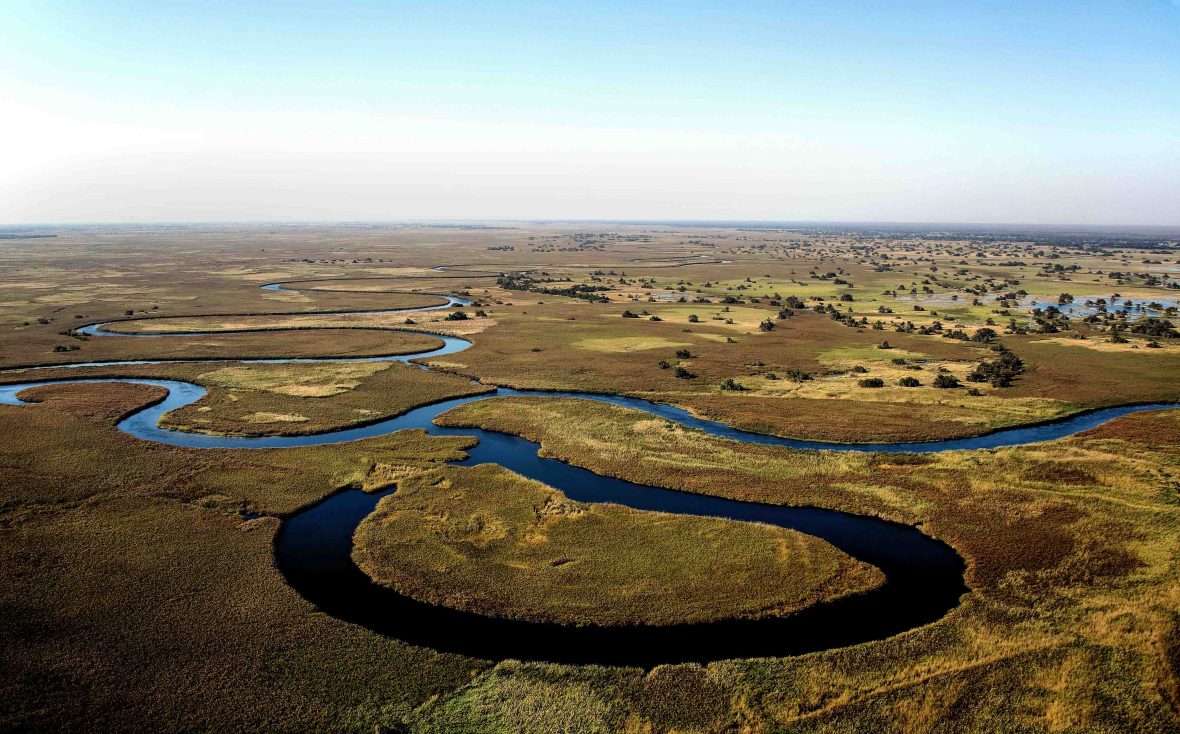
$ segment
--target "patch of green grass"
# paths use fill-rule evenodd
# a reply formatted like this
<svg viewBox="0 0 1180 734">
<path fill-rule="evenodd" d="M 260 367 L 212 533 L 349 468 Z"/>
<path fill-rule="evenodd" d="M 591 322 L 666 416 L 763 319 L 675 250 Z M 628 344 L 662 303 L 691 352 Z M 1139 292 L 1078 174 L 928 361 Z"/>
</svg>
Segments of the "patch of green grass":
<svg viewBox="0 0 1180 734">
<path fill-rule="evenodd" d="M 873 588 L 884 579 L 878 570 L 852 559 L 823 540 L 773 526 L 638 511 L 612 504 L 584 504 L 568 500 L 562 493 L 493 464 L 469 468 L 454 467 L 405 478 L 357 530 L 354 556 L 359 566 L 378 582 L 420 600 L 488 615 L 569 624 L 676 624 L 723 619 L 784 615 L 822 601 Z"/>
</svg>

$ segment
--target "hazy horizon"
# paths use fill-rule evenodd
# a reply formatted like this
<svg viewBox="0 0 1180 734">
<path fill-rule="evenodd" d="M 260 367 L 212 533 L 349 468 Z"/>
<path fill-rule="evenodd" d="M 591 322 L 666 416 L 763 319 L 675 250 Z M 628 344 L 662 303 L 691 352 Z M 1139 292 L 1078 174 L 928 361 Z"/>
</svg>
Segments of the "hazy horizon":
<svg viewBox="0 0 1180 734">
<path fill-rule="evenodd" d="M 715 4 L 650 2 L 566 7 L 544 4 L 313 2 L 240 4 L 113 2 L 99 8 L 72 0 L 6 4 L 0 10 L 5 39 L 0 56 L 0 226 L 143 223 L 478 221 L 729 222 L 1170 228 L 1180 224 L 1180 1 L 1003 3 L 865 2 Z"/>
</svg>

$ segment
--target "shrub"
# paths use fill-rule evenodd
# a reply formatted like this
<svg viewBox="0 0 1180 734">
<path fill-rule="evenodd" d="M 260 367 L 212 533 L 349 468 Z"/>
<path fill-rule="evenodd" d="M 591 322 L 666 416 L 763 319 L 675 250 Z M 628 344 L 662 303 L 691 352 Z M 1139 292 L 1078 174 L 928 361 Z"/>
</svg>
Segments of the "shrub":
<svg viewBox="0 0 1180 734">
<path fill-rule="evenodd" d="M 791 368 L 786 371 L 786 378 L 795 382 L 801 382 L 813 380 L 813 374 L 797 368 Z"/>
<path fill-rule="evenodd" d="M 880 388 L 885 386 L 883 379 L 874 377 L 872 378 L 866 378 L 858 381 L 858 386 L 864 388 Z"/>
<path fill-rule="evenodd" d="M 887 341 L 883 341 L 877 348 L 884 350 L 888 350 L 893 348 L 891 344 Z"/>
<path fill-rule="evenodd" d="M 623 318 L 639 318 L 638 315 L 629 310 L 625 310 L 622 315 Z"/>
<path fill-rule="evenodd" d="M 944 389 L 961 387 L 961 384 L 955 376 L 945 373 L 940 373 L 935 378 L 932 383 L 934 387 Z"/>
<path fill-rule="evenodd" d="M 905 376 L 899 380 L 898 384 L 903 387 L 920 387 L 921 383 L 918 379 L 909 376 Z"/>
<path fill-rule="evenodd" d="M 460 311 L 456 311 L 448 314 L 444 319 L 446 321 L 457 321 L 466 320 L 469 318 L 466 312 Z"/>
<path fill-rule="evenodd" d="M 767 319 L 762 321 L 759 325 L 760 331 L 765 332 L 769 332 L 775 329 L 776 325 L 769 319 Z"/>
<path fill-rule="evenodd" d="M 682 366 L 677 366 L 675 369 L 675 377 L 679 379 L 691 379 L 697 376 Z"/>
<path fill-rule="evenodd" d="M 857 365 L 851 368 L 851 372 L 855 373 L 864 374 L 868 372 L 867 368 L 861 365 Z"/>
<path fill-rule="evenodd" d="M 738 383 L 732 378 L 727 378 L 720 386 L 720 390 L 731 391 L 745 391 L 747 388 Z"/>
<path fill-rule="evenodd" d="M 681 349 L 676 351 L 675 356 L 679 359 L 689 359 L 693 357 L 689 350 L 685 349 Z"/>
</svg>

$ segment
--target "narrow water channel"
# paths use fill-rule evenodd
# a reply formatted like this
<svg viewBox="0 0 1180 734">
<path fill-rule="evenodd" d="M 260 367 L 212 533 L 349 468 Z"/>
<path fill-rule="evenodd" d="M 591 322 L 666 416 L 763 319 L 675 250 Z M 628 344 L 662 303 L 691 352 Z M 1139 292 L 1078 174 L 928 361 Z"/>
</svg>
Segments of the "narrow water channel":
<svg viewBox="0 0 1180 734">
<path fill-rule="evenodd" d="M 537 456 L 538 445 L 519 437 L 480 429 L 439 427 L 432 422 L 438 415 L 467 402 L 515 396 L 593 400 L 642 410 L 708 434 L 732 440 L 807 450 L 923 453 L 1024 444 L 1067 436 L 1131 412 L 1175 406 L 1162 404 L 1114 407 L 1040 425 L 1009 429 L 977 437 L 934 442 L 895 444 L 846 444 L 803 441 L 747 432 L 696 417 L 681 409 L 626 396 L 504 389 L 419 407 L 400 416 L 366 425 L 312 435 L 253 437 L 207 435 L 162 428 L 157 424 L 162 415 L 201 399 L 206 389 L 184 381 L 140 378 L 64 378 L 0 386 L 0 404 L 21 404 L 18 393 L 39 385 L 66 382 L 125 382 L 166 388 L 166 399 L 123 418 L 117 428 L 141 439 L 194 448 L 268 449 L 329 444 L 379 436 L 409 428 L 420 428 L 433 435 L 475 436 L 479 442 L 459 464 L 495 463 L 553 487 L 579 502 L 612 502 L 636 509 L 770 524 L 820 537 L 852 556 L 879 568 L 887 578 L 885 585 L 865 593 L 820 604 L 786 617 L 665 626 L 579 627 L 492 618 L 418 602 L 373 583 L 351 560 L 353 532 L 384 495 L 345 490 L 286 519 L 276 539 L 275 561 L 291 587 L 325 613 L 410 643 L 482 658 L 649 666 L 661 663 L 791 655 L 881 639 L 936 620 L 955 607 L 966 590 L 963 560 L 950 547 L 914 528 L 864 516 L 822 509 L 749 503 L 631 483 Z M 440 335 L 441 347 L 419 353 L 389 357 L 245 360 L 260 363 L 336 361 L 406 361 L 456 353 L 471 346 L 465 339 Z M 381 312 L 434 310 L 468 303 L 448 296 L 447 304 L 413 309 L 388 309 Z M 124 336 L 95 323 L 82 331 L 93 336 Z M 58 370 L 103 364 L 158 364 L 145 360 L 63 365 Z M 199 336 L 210 332 L 155 332 L 133 336 Z"/>
</svg>

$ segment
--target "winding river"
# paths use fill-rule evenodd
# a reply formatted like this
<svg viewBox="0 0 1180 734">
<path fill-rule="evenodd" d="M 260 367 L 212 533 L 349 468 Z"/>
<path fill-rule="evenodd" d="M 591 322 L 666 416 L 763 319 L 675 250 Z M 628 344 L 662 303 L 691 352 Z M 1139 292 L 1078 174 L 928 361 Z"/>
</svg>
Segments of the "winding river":
<svg viewBox="0 0 1180 734">
<path fill-rule="evenodd" d="M 854 557 L 882 570 L 887 583 L 868 592 L 819 604 L 786 617 L 665 626 L 579 627 L 493 618 L 417 602 L 372 582 L 351 560 L 352 536 L 357 526 L 391 490 L 376 495 L 346 489 L 285 519 L 276 539 L 275 563 L 293 589 L 327 614 L 413 644 L 483 658 L 646 666 L 666 663 L 800 654 L 887 637 L 939 619 L 956 606 L 965 592 L 964 562 L 950 547 L 914 528 L 870 517 L 822 509 L 750 503 L 632 483 L 538 456 L 539 445 L 516 436 L 480 429 L 439 427 L 432 422 L 440 414 L 468 402 L 508 396 L 588 399 L 641 410 L 708 434 L 737 441 L 815 450 L 890 452 L 932 452 L 1016 445 L 1064 437 L 1131 412 L 1175 406 L 1164 404 L 1121 406 L 1082 414 L 1060 421 L 949 441 L 893 444 L 847 444 L 805 441 L 747 432 L 697 417 L 680 408 L 625 396 L 507 389 L 443 401 L 376 423 L 312 435 L 248 437 L 208 435 L 163 428 L 157 422 L 165 413 L 198 401 L 207 392 L 200 385 L 176 380 L 137 378 L 62 378 L 0 386 L 0 404 L 21 404 L 20 392 L 40 385 L 67 382 L 122 382 L 162 387 L 168 391 L 165 399 L 126 416 L 116 427 L 141 439 L 194 448 L 265 449 L 331 444 L 384 435 L 408 428 L 422 429 L 432 435 L 475 436 L 479 442 L 458 465 L 494 463 L 551 486 L 580 502 L 611 502 L 637 509 L 766 523 L 820 537 Z M 233 360 L 254 363 L 405 361 L 453 354 L 471 346 L 468 340 L 437 335 L 442 346 L 414 354 L 378 357 Z M 110 321 L 79 329 L 88 335 L 137 337 L 197 336 L 223 332 L 160 332 L 125 334 L 107 330 Z M 40 369 L 62 370 L 86 366 L 153 364 L 193 360 L 135 360 L 70 364 Z M 469 303 L 448 295 L 446 303 L 434 306 L 347 313 L 425 312 Z M 281 282 L 262 287 L 281 290 Z"/>
</svg>

